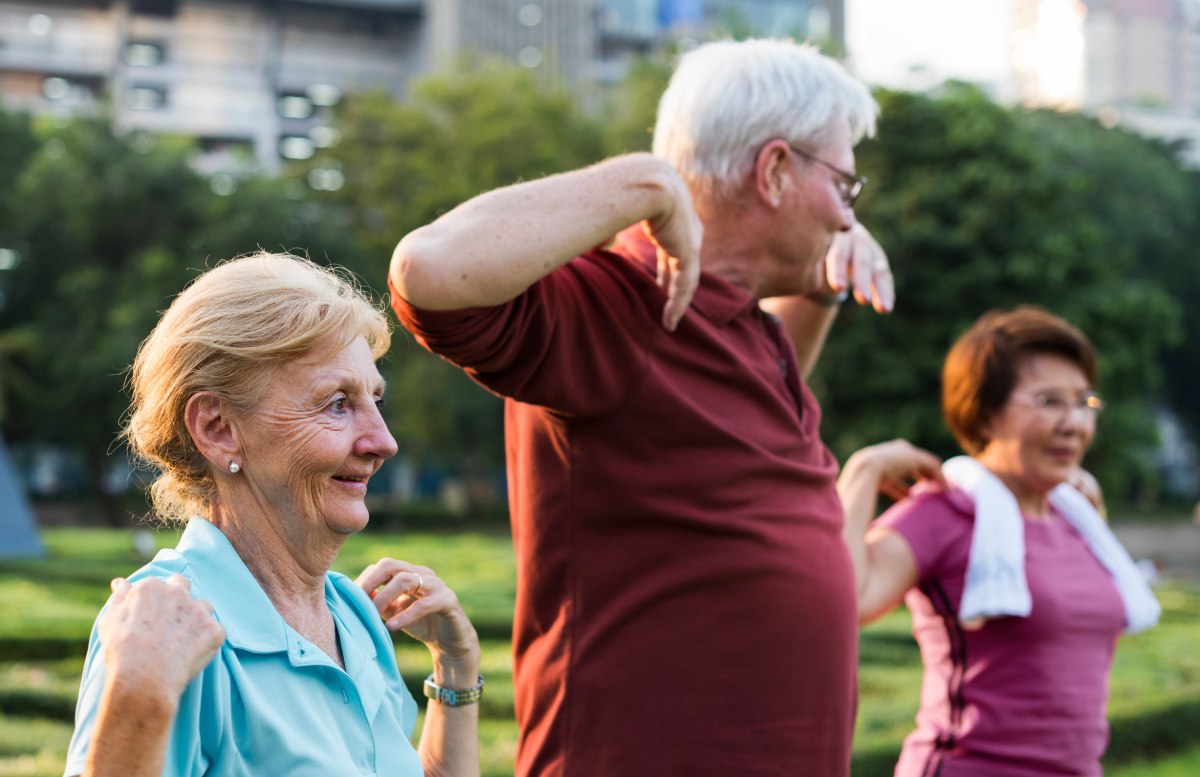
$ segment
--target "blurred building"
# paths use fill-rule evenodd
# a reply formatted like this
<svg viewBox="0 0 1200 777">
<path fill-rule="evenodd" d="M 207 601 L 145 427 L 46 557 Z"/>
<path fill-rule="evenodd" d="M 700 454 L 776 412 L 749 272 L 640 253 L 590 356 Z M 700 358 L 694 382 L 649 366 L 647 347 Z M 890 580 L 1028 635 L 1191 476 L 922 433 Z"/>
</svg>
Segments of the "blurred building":
<svg viewBox="0 0 1200 777">
<path fill-rule="evenodd" d="M 1191 141 L 1190 161 L 1200 167 L 1200 0 L 1013 0 L 1012 58 L 1019 100 L 1024 104 L 1079 109 L 1096 115 L 1107 126 L 1123 125 L 1148 134 Z"/>
<path fill-rule="evenodd" d="M 718 33 L 781 35 L 823 41 L 832 52 L 843 50 L 843 0 L 282 0 L 0 0 L 0 103 L 7 109 L 63 116 L 109 114 L 116 128 L 196 137 L 204 153 L 200 166 L 210 171 L 255 167 L 273 172 L 284 159 L 303 159 L 337 140 L 328 113 L 346 91 L 379 88 L 401 97 L 412 76 L 469 54 L 499 55 L 536 72 L 546 84 L 571 89 L 585 99 L 625 74 L 632 56 L 660 50 L 679 38 L 700 40 Z"/>
<path fill-rule="evenodd" d="M 347 89 L 382 88 L 400 94 L 408 80 L 424 66 L 424 0 L 268 0 L 241 2 L 214 0 L 44 0 L 40 2 L 0 2 L 0 98 L 6 108 L 55 115 L 94 114 L 108 109 L 116 127 L 197 137 L 210 165 L 227 168 L 241 160 L 270 171 L 278 168 L 280 158 L 305 158 L 318 146 L 334 141 L 325 114 Z"/>
<path fill-rule="evenodd" d="M 616 82 L 625 72 L 631 57 L 652 52 L 675 42 L 685 45 L 721 35 L 789 37 L 819 43 L 825 51 L 840 56 L 845 50 L 845 0 L 592 0 L 595 4 L 595 55 L 592 66 L 592 81 L 602 84 Z"/>
<path fill-rule="evenodd" d="M 658 51 L 674 42 L 700 41 L 722 34 L 783 36 L 817 41 L 836 54 L 844 50 L 844 0 L 584 0 L 438 0 L 429 4 L 430 46 L 436 60 L 451 59 L 465 52 L 483 52 L 503 57 L 539 72 L 545 82 L 569 88 L 585 97 L 624 76 L 632 57 Z"/>
<path fill-rule="evenodd" d="M 428 7 L 430 48 L 436 65 L 467 55 L 478 54 L 496 56 L 515 62 L 535 72 L 550 85 L 577 89 L 585 87 L 589 79 L 596 48 L 595 15 L 597 0 L 476 0 L 430 0 Z"/>
</svg>

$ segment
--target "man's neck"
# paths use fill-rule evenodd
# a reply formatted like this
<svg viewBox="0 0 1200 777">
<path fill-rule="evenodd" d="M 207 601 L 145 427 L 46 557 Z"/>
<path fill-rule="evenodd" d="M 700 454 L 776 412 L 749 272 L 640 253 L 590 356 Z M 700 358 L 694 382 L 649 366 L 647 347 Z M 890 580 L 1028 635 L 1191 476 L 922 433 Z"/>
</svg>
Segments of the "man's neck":
<svg viewBox="0 0 1200 777">
<path fill-rule="evenodd" d="M 762 231 L 767 225 L 750 209 L 735 200 L 698 204 L 697 208 L 704 226 L 704 232 L 701 247 L 701 266 L 704 270 L 747 292 L 757 299 L 763 296 L 766 273 L 770 258 L 764 247 L 767 243 L 762 238 Z"/>
</svg>

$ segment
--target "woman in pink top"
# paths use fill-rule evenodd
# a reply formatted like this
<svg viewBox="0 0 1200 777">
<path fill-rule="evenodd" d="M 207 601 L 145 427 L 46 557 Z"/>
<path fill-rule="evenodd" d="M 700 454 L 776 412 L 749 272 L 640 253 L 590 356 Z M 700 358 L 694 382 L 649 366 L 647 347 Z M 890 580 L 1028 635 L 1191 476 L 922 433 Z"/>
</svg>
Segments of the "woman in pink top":
<svg viewBox="0 0 1200 777">
<path fill-rule="evenodd" d="M 1095 391 L 1095 352 L 1085 336 L 1066 322 L 1038 309 L 988 313 L 954 344 L 943 367 L 943 415 L 964 450 L 1007 488 L 1016 501 L 1024 531 L 1024 578 L 1028 588 L 1028 615 L 962 621 L 960 613 L 977 511 L 969 494 L 946 486 L 937 458 L 900 440 L 865 448 L 850 457 L 837 484 L 846 512 L 845 530 L 857 576 L 860 622 L 880 618 L 904 600 L 911 612 L 925 670 L 916 730 L 907 737 L 895 774 L 899 777 L 1031 777 L 1038 775 L 1098 775 L 1108 736 L 1105 714 L 1109 673 L 1117 636 L 1127 622 L 1122 597 L 1109 572 L 1048 496 L 1059 484 L 1084 477 L 1079 464 L 1091 441 L 1101 403 Z M 868 528 L 878 492 L 901 501 Z M 1077 483 L 1099 499 L 1089 477 Z M 908 481 L 926 480 L 909 494 Z"/>
</svg>

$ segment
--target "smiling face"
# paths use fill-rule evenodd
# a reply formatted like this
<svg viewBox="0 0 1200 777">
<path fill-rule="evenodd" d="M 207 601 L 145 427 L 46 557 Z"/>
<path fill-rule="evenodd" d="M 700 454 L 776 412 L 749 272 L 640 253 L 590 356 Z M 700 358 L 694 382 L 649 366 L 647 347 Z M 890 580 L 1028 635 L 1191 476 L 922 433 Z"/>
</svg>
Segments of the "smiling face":
<svg viewBox="0 0 1200 777">
<path fill-rule="evenodd" d="M 260 507 L 280 524 L 281 531 L 294 540 L 311 541 L 338 535 L 332 540 L 363 529 L 369 519 L 364 500 L 368 479 L 377 472 L 383 461 L 397 452 L 397 445 L 378 411 L 385 386 L 366 339 L 359 337 L 340 350 L 330 345 L 320 346 L 307 355 L 285 365 L 277 370 L 258 409 L 239 424 L 241 449 L 245 463 L 243 473 Z"/>
<path fill-rule="evenodd" d="M 1091 387 L 1082 369 L 1071 361 L 1061 356 L 1042 353 L 1026 357 L 1018 373 L 1018 380 L 1005 405 L 983 427 L 987 443 L 977 458 L 1005 483 L 1024 507 L 1041 499 L 1051 490 L 1065 480 L 1078 465 L 1091 442 L 1095 431 L 1095 414 L 1085 409 L 1076 407 L 1076 400 L 1089 392 Z M 1039 407 L 1038 397 L 1069 397 L 1068 403 L 1056 402 Z"/>
</svg>

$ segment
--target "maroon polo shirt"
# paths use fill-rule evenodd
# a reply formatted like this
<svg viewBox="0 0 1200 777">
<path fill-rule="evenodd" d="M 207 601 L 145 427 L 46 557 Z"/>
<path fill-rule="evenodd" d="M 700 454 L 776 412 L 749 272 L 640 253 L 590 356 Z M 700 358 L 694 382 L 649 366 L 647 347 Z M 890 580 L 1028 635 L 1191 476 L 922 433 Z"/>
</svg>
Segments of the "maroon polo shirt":
<svg viewBox="0 0 1200 777">
<path fill-rule="evenodd" d="M 494 308 L 433 312 L 414 309 L 392 291 L 396 313 L 418 340 L 506 399 L 506 448 L 518 582 L 514 634 L 516 714 L 520 727 L 518 776 L 618 777 L 640 775 L 845 777 L 848 771 L 855 693 L 856 609 L 852 566 L 841 538 L 842 512 L 835 488 L 837 463 L 819 438 L 819 407 L 797 373 L 794 353 L 777 320 L 763 313 L 749 294 L 707 273 L 675 334 L 659 323 L 666 296 L 655 283 L 653 247 L 636 227 L 623 232 L 610 250 L 595 249 L 551 273 L 513 301 Z"/>
</svg>

